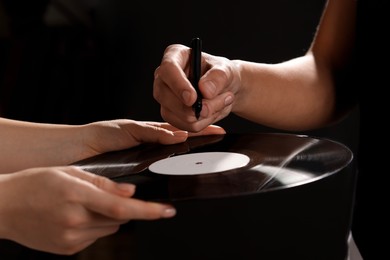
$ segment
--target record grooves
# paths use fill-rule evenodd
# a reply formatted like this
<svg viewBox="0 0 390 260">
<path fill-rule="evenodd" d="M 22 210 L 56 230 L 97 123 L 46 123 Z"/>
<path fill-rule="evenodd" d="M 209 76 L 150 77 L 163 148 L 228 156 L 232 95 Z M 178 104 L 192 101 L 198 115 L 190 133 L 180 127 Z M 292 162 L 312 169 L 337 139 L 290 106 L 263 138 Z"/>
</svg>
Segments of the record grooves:
<svg viewBox="0 0 390 260">
<path fill-rule="evenodd" d="M 174 201 L 190 199 L 202 199 L 239 196 L 288 188 L 306 184 L 338 172 L 349 164 L 353 158 L 350 150 L 342 144 L 329 140 L 289 134 L 255 133 L 251 134 L 232 134 L 191 137 L 186 142 L 174 145 L 144 144 L 131 149 L 103 154 L 73 164 L 99 175 L 105 176 L 116 181 L 133 183 L 137 185 L 136 197 L 146 199 L 160 201 Z M 228 152 L 241 154 L 250 157 L 249 163 L 243 167 L 235 169 L 202 175 L 176 176 L 156 174 L 150 171 L 148 167 L 153 163 L 163 159 L 180 155 L 207 152 Z"/>
</svg>

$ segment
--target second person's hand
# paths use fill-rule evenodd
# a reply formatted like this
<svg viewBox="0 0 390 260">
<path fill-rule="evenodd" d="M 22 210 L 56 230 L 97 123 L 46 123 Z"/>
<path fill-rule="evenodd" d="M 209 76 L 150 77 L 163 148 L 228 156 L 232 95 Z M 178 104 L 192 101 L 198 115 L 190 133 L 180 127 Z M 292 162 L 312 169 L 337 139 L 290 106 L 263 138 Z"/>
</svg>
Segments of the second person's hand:
<svg viewBox="0 0 390 260">
<path fill-rule="evenodd" d="M 192 106 L 196 100 L 196 92 L 188 79 L 189 67 L 190 48 L 183 45 L 175 44 L 167 47 L 165 51 L 160 66 L 156 69 L 154 77 L 153 95 L 156 100 L 161 106 L 161 115 L 165 121 L 181 129 L 193 132 L 198 132 L 210 125 L 226 117 L 232 110 L 235 97 L 241 85 L 239 71 L 239 67 L 235 62 L 225 58 L 202 53 L 202 76 L 199 82 L 199 88 L 203 96 L 203 105 L 199 120 L 196 117 Z"/>
<path fill-rule="evenodd" d="M 0 238 L 12 240 L 33 249 L 59 254 L 71 255 L 89 246 L 98 239 L 115 233 L 126 222 L 137 219 L 150 220 L 173 217 L 176 211 L 172 206 L 159 203 L 144 201 L 132 198 L 135 191 L 135 185 L 124 183 L 116 183 L 107 178 L 86 172 L 74 166 L 67 166 L 63 167 L 49 167 L 33 168 L 13 173 L 0 175 L 0 221 L 1 225 L 0 230 Z"/>
</svg>

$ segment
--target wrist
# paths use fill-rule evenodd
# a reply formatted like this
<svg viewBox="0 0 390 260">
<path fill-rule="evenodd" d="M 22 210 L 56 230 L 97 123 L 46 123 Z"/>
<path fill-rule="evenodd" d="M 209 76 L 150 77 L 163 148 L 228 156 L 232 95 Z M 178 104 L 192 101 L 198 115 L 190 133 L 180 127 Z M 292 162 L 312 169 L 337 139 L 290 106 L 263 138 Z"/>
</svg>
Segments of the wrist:
<svg viewBox="0 0 390 260">
<path fill-rule="evenodd" d="M 7 184 L 7 179 L 9 179 L 10 175 L 8 174 L 0 174 L 0 239 L 9 239 L 9 234 L 10 230 L 9 223 L 7 223 L 8 210 L 8 205 L 10 205 L 10 201 L 7 197 L 7 191 L 12 184 L 8 183 Z"/>
<path fill-rule="evenodd" d="M 234 101 L 231 112 L 236 113 L 239 109 L 240 105 L 243 101 L 242 95 L 246 92 L 241 90 L 243 89 L 244 84 L 243 80 L 245 79 L 244 76 L 244 61 L 240 60 L 232 60 L 233 68 L 233 80 L 232 84 L 233 86 L 232 90 L 234 94 Z"/>
</svg>

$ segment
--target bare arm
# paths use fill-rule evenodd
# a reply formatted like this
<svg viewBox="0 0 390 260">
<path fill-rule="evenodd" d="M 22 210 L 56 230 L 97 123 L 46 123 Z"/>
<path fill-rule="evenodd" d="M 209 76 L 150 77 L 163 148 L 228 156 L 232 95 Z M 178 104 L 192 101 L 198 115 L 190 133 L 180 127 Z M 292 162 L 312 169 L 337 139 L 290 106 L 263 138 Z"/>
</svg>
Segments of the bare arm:
<svg viewBox="0 0 390 260">
<path fill-rule="evenodd" d="M 273 127 L 293 130 L 310 129 L 324 126 L 335 119 L 335 94 L 334 73 L 346 66 L 353 44 L 355 25 L 355 0 L 330 0 L 325 10 L 315 38 L 310 49 L 305 56 L 275 65 L 257 64 L 240 61 L 235 61 L 240 68 L 242 86 L 236 94 L 236 103 L 233 107 L 233 112 L 248 119 Z"/>
<path fill-rule="evenodd" d="M 205 130 L 195 134 L 182 131 L 166 123 L 152 122 L 143 122 L 125 119 L 96 122 L 80 126 L 31 123 L 0 118 L 0 221 L 0 238 L 12 240 L 31 248 L 59 254 L 73 254 L 87 247 L 98 239 L 116 232 L 120 225 L 134 219 L 149 220 L 172 217 L 176 214 L 173 206 L 131 198 L 135 191 L 134 185 L 126 183 L 117 183 L 113 180 L 87 172 L 73 166 L 52 166 L 63 165 L 105 152 L 129 148 L 145 142 L 156 142 L 164 144 L 172 144 L 185 141 L 189 135 L 214 134 L 225 134 L 224 130 L 216 126 L 209 126 Z"/>
<path fill-rule="evenodd" d="M 200 120 L 196 120 L 190 106 L 196 100 L 196 94 L 189 82 L 184 79 L 188 53 L 186 48 L 177 45 L 168 47 L 160 66 L 156 71 L 156 78 L 154 86 L 154 97 L 161 105 L 162 116 L 167 121 L 183 129 L 196 131 L 223 118 L 231 112 L 258 123 L 272 127 L 290 130 L 305 130 L 320 127 L 333 121 L 336 113 L 336 93 L 334 81 L 334 74 L 336 70 L 341 70 L 347 63 L 353 43 L 356 4 L 354 0 L 330 0 L 325 9 L 316 35 L 309 50 L 306 55 L 278 64 L 266 64 L 237 60 L 232 61 L 225 58 L 203 54 L 203 66 L 205 73 L 198 84 L 205 98 Z M 183 68 L 182 72 L 178 71 Z"/>
<path fill-rule="evenodd" d="M 240 116 L 261 124 L 276 128 L 294 130 L 315 128 L 330 120 L 334 106 L 333 89 L 329 73 L 320 70 L 316 67 L 314 59 L 312 55 L 308 55 L 283 63 L 274 65 L 262 64 L 258 64 L 241 61 L 234 61 L 239 63 L 241 74 L 242 84 L 235 96 L 235 103 L 231 111 Z"/>
<path fill-rule="evenodd" d="M 145 122 L 123 119 L 96 122 L 84 125 L 64 125 L 33 123 L 0 118 L 0 173 L 7 173 L 32 167 L 55 166 L 66 165 L 76 161 L 90 157 L 101 153 L 129 148 L 140 144 L 144 142 L 158 142 L 164 144 L 171 144 L 185 141 L 188 136 L 187 132 L 180 131 L 176 128 L 166 123 L 154 122 Z M 224 130 L 216 126 L 211 126 L 197 134 L 223 134 Z"/>
</svg>

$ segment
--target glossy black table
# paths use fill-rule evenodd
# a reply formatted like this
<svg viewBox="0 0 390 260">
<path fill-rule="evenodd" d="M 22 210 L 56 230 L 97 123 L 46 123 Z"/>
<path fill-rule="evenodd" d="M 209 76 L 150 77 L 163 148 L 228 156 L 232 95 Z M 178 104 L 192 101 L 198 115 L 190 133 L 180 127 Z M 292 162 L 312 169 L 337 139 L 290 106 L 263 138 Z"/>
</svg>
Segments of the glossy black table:
<svg viewBox="0 0 390 260">
<path fill-rule="evenodd" d="M 22 247 L 7 241 L 2 241 L 0 247 L 7 245 L 7 255 L 24 259 L 180 259 L 322 259 L 330 260 L 345 259 L 352 213 L 356 174 L 352 152 L 342 144 L 330 140 L 304 136 L 285 134 L 256 133 L 252 134 L 232 134 L 194 137 L 181 144 L 171 145 L 145 144 L 138 147 L 122 151 L 105 154 L 74 163 L 92 172 L 122 182 L 129 182 L 137 184 L 136 198 L 173 203 L 177 209 L 177 214 L 174 218 L 154 221 L 134 221 L 122 226 L 118 233 L 101 239 L 87 249 L 73 256 L 58 256 L 39 252 Z M 179 176 L 161 175 L 149 171 L 148 166 L 162 159 L 185 154 L 209 152 L 232 152 L 246 155 L 251 159 L 246 166 L 235 169 L 203 175 Z"/>
</svg>

